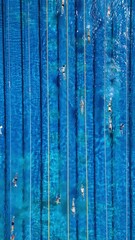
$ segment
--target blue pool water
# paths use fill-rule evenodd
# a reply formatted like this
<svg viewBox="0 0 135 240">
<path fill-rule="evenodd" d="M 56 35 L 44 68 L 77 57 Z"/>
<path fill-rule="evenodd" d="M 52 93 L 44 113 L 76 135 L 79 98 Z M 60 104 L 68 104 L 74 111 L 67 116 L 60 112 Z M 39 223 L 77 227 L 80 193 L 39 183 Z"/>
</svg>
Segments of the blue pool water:
<svg viewBox="0 0 135 240">
<path fill-rule="evenodd" d="M 0 192 L 1 196 L 0 209 L 0 240 L 16 239 L 23 240 L 135 240 L 135 232 L 135 125 L 134 121 L 135 117 L 135 71 L 134 67 L 135 53 L 135 3 L 131 0 L 56 0 L 15 0 L 0 0 L 0 174 Z"/>
</svg>

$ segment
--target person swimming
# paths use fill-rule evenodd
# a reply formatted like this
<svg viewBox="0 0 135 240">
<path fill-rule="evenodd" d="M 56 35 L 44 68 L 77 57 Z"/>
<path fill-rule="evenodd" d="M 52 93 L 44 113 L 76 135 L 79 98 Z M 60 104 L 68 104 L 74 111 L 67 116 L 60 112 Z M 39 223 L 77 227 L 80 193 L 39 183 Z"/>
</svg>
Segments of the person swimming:
<svg viewBox="0 0 135 240">
<path fill-rule="evenodd" d="M 121 134 L 123 134 L 124 124 L 122 122 L 120 125 L 120 130 Z"/>
<path fill-rule="evenodd" d="M 64 0 L 62 0 L 62 7 L 64 7 Z"/>
<path fill-rule="evenodd" d="M 14 178 L 13 178 L 12 182 L 14 186 L 14 187 L 18 187 L 17 186 L 18 177 L 17 172 Z"/>
<path fill-rule="evenodd" d="M 61 9 L 62 14 L 64 14 L 64 0 L 62 0 Z"/>
<path fill-rule="evenodd" d="M 109 118 L 109 131 L 112 132 L 112 120 L 113 119 Z"/>
<path fill-rule="evenodd" d="M 109 17 L 110 17 L 111 11 L 110 5 L 108 8 L 107 15 Z"/>
<path fill-rule="evenodd" d="M 66 79 L 66 65 L 64 65 L 60 68 L 60 72 L 62 73 L 64 79 Z"/>
<path fill-rule="evenodd" d="M 112 112 L 112 99 L 110 99 L 110 101 L 108 105 L 108 112 Z"/>
<path fill-rule="evenodd" d="M 81 189 L 81 194 L 84 199 L 84 187 L 82 183 L 81 187 L 80 191 Z"/>
<path fill-rule="evenodd" d="M 2 130 L 3 126 L 0 126 L 0 135 L 2 135 Z"/>
<path fill-rule="evenodd" d="M 14 232 L 14 228 L 15 216 L 13 216 L 11 224 L 11 233 Z"/>
<path fill-rule="evenodd" d="M 73 198 L 72 201 L 72 206 L 71 210 L 74 215 L 76 213 L 75 202 L 75 198 Z"/>
<path fill-rule="evenodd" d="M 56 201 L 55 201 L 57 205 L 61 203 L 61 200 L 59 196 L 57 196 L 56 199 Z"/>
<path fill-rule="evenodd" d="M 14 240 L 15 239 L 15 235 L 13 234 L 10 238 L 10 240 Z"/>
<path fill-rule="evenodd" d="M 84 112 L 84 100 L 82 98 L 80 102 L 81 114 L 85 113 Z"/>
<path fill-rule="evenodd" d="M 87 38 L 88 42 L 92 41 L 91 40 L 90 33 L 90 27 L 88 27 Z"/>
</svg>

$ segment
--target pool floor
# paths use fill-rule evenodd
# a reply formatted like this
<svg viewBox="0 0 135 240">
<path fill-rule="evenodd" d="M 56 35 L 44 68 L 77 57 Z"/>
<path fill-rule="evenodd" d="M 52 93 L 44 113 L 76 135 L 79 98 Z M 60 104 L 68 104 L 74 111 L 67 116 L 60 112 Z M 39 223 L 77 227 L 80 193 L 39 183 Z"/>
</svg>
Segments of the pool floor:
<svg viewBox="0 0 135 240">
<path fill-rule="evenodd" d="M 135 2 L 131 0 L 39 0 L 6 0 L 0 0 L 0 174 L 0 192 L 1 196 L 0 211 L 0 240 L 125 240 L 135 240 L 135 234 L 135 107 Z"/>
</svg>

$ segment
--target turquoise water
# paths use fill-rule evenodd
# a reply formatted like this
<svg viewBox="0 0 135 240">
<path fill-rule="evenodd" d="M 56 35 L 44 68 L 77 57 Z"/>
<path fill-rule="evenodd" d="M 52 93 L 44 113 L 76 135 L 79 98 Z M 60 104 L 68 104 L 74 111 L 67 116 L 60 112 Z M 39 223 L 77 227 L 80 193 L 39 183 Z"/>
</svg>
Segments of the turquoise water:
<svg viewBox="0 0 135 240">
<path fill-rule="evenodd" d="M 16 239 L 21 240 L 126 240 L 135 239 L 135 188 L 135 169 L 134 165 L 135 149 L 135 126 L 134 122 L 135 112 L 134 108 L 135 100 L 134 68 L 135 48 L 134 39 L 135 29 L 135 3 L 131 0 L 83 0 L 67 0 L 63 1 L 45 0 L 24 0 L 0 0 L 0 171 L 1 175 L 0 188 L 1 197 L 0 212 L 0 240 Z"/>
</svg>

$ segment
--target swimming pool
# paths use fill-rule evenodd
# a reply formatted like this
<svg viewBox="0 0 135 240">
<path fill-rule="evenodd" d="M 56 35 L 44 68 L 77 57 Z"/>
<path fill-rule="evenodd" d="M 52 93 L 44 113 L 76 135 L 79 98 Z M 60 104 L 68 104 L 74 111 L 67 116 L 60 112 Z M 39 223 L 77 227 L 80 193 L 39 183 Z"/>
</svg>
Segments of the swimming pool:
<svg viewBox="0 0 135 240">
<path fill-rule="evenodd" d="M 134 122 L 135 112 L 135 86 L 134 82 L 135 74 L 134 69 L 135 47 L 134 41 L 135 27 L 135 3 L 131 0 L 71 0 L 44 0 L 28 0 L 24 1 L 18 0 L 0 0 L 0 170 L 1 174 L 0 189 L 1 194 L 0 215 L 0 239 L 37 240 L 41 239 L 48 240 L 126 240 L 135 238 L 135 169 L 134 165 L 135 149 L 135 126 Z"/>
</svg>

